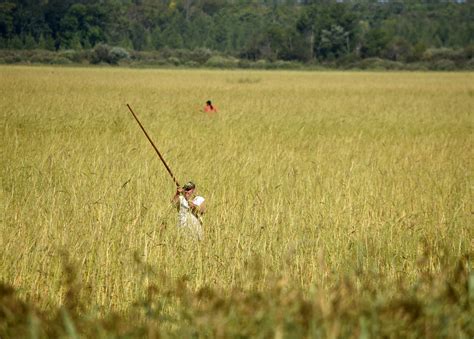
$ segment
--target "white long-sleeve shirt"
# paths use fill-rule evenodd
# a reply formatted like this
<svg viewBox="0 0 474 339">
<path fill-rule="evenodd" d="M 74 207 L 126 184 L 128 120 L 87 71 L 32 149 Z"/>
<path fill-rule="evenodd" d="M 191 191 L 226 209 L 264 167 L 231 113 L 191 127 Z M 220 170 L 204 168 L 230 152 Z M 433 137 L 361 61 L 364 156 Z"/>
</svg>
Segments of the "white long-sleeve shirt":
<svg viewBox="0 0 474 339">
<path fill-rule="evenodd" d="M 189 233 L 189 235 L 198 240 L 201 240 L 203 236 L 202 224 L 200 219 L 192 213 L 189 203 L 183 195 L 179 195 L 179 200 L 178 223 L 178 227 L 184 229 Z M 196 197 L 193 201 L 194 204 L 199 205 L 205 200 L 201 197 Z"/>
</svg>

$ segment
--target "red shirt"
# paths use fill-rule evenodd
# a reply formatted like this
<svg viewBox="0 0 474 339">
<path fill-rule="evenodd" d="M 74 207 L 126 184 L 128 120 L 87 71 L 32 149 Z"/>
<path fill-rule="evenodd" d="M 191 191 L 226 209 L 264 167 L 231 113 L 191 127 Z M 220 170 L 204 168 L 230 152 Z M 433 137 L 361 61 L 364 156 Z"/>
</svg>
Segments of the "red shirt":
<svg viewBox="0 0 474 339">
<path fill-rule="evenodd" d="M 208 105 L 207 105 L 204 107 L 204 111 L 209 113 L 210 112 L 217 112 L 217 107 Z"/>
</svg>

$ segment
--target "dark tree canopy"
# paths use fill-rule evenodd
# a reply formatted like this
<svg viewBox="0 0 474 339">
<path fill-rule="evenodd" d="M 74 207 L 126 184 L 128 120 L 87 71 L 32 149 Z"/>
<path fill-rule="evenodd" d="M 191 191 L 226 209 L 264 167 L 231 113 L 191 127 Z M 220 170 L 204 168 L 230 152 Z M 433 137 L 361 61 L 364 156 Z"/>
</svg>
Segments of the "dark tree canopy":
<svg viewBox="0 0 474 339">
<path fill-rule="evenodd" d="M 165 48 L 190 50 L 207 49 L 250 60 L 327 61 L 356 58 L 380 58 L 404 62 L 416 61 L 423 57 L 427 49 L 466 49 L 472 51 L 474 43 L 474 4 L 469 1 L 433 1 L 411 2 L 386 1 L 273 0 L 41 0 L 0 0 L 0 49 L 88 50 L 100 44 L 137 51 L 157 51 Z"/>
</svg>

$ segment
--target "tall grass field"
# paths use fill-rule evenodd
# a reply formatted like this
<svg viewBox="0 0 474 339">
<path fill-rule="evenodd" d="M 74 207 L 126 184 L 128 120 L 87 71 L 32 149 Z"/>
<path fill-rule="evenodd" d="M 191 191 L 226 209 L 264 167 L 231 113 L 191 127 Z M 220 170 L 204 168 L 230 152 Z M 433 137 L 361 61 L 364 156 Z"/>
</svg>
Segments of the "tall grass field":
<svg viewBox="0 0 474 339">
<path fill-rule="evenodd" d="M 405 73 L 167 70 L 104 68 L 13 67 L 0 65 L 0 131 L 1 153 L 0 176 L 0 337 L 113 337 L 326 337 L 446 337 L 473 338 L 474 271 L 473 160 L 474 73 Z M 181 185 L 192 179 L 208 208 L 203 218 L 204 238 L 198 243 L 177 231 L 177 210 L 169 203 L 177 187 L 126 106 L 130 104 Z M 201 110 L 208 99 L 219 108 L 212 116 Z"/>
</svg>

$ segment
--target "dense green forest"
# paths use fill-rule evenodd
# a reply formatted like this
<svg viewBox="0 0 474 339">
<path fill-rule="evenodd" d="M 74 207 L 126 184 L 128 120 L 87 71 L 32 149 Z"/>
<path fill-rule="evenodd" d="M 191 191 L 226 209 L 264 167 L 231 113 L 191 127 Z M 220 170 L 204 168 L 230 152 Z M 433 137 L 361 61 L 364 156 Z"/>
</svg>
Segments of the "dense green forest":
<svg viewBox="0 0 474 339">
<path fill-rule="evenodd" d="M 186 62 L 191 66 L 204 64 L 213 58 L 214 62 L 229 60 L 273 62 L 292 62 L 304 64 L 348 64 L 374 58 L 402 64 L 422 62 L 439 63 L 446 68 L 472 68 L 474 49 L 474 4 L 470 1 L 401 1 L 254 0 L 15 0 L 0 0 L 0 49 L 13 55 L 11 51 L 37 50 L 62 52 L 63 59 L 86 59 L 92 63 L 106 62 L 117 63 L 122 60 L 150 58 L 157 55 L 177 65 Z"/>
</svg>

